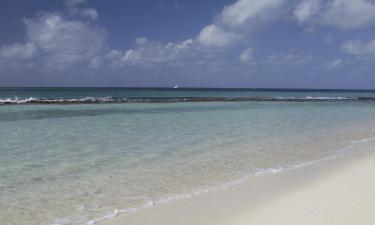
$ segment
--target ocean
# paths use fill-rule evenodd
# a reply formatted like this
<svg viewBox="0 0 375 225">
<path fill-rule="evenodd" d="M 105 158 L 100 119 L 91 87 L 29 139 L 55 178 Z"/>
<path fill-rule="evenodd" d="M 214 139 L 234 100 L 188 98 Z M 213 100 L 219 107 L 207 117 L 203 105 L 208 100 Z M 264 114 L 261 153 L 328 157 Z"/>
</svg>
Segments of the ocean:
<svg viewBox="0 0 375 225">
<path fill-rule="evenodd" d="M 115 88 L 0 88 L 0 222 L 5 225 L 64 225 L 97 224 L 117 216 L 150 207 L 241 184 L 255 176 L 276 172 L 339 156 L 356 143 L 375 138 L 375 92 L 350 90 L 288 90 L 266 89 L 137 89 Z"/>
</svg>

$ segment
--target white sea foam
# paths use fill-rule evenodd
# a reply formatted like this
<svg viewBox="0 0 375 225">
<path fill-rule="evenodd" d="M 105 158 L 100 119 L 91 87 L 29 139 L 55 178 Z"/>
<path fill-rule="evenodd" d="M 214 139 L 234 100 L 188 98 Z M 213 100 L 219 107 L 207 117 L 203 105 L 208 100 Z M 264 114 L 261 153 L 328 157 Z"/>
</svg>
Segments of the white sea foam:
<svg viewBox="0 0 375 225">
<path fill-rule="evenodd" d="M 93 220 L 88 221 L 86 224 L 87 225 L 92 225 L 101 223 L 117 217 L 121 214 L 126 213 L 130 213 L 135 212 L 139 210 L 148 208 L 154 206 L 156 203 L 154 201 L 150 201 L 144 205 L 140 207 L 131 208 L 125 209 L 116 209 L 114 210 L 110 213 L 100 218 Z"/>
<path fill-rule="evenodd" d="M 92 97 L 76 98 L 38 98 L 34 97 L 20 98 L 16 96 L 17 97 L 9 98 L 0 98 L 0 104 L 28 104 L 32 103 L 39 104 L 53 104 L 62 103 L 66 104 L 73 103 L 103 103 L 119 101 L 125 101 L 126 99 L 127 98 L 122 98 L 102 97 L 96 98 Z"/>
<path fill-rule="evenodd" d="M 353 100 L 358 98 L 352 97 L 339 97 L 341 96 L 337 97 L 321 97 L 311 96 L 307 96 L 305 97 L 300 98 L 302 99 L 306 99 L 306 100 L 310 99 L 315 100 L 313 99 L 318 100 L 340 100 L 353 99 Z"/>
<path fill-rule="evenodd" d="M 276 97 L 277 99 L 282 100 L 307 100 L 305 101 L 312 100 L 316 100 L 314 101 L 323 100 L 359 100 L 359 98 L 357 97 L 349 97 L 339 96 L 335 97 L 329 96 L 331 97 L 325 96 L 305 96 L 303 97 Z"/>
<path fill-rule="evenodd" d="M 229 102 L 238 101 L 329 101 L 352 100 L 375 100 L 375 98 L 367 97 L 362 98 L 356 97 L 328 97 L 322 96 L 318 97 L 316 96 L 294 97 L 257 97 L 253 96 L 235 97 L 139 97 L 135 98 L 119 97 L 99 97 L 95 98 L 93 97 L 71 98 L 42 98 L 30 97 L 20 98 L 16 96 L 12 98 L 0 98 L 0 105 L 15 104 L 83 104 L 98 103 L 96 104 L 105 103 L 130 103 L 134 102 L 139 103 L 147 103 L 151 102 L 155 103 L 182 102 L 197 102 L 204 101 L 202 102 L 219 101 L 231 101 Z"/>
<path fill-rule="evenodd" d="M 267 174 L 273 174 L 283 172 L 285 169 L 282 167 L 276 167 L 278 168 L 274 168 L 258 169 L 260 168 L 256 169 L 255 174 L 257 176 Z"/>
<path fill-rule="evenodd" d="M 33 97 L 25 98 L 18 98 L 17 96 L 13 98 L 0 98 L 0 104 L 8 104 L 6 103 L 13 104 L 22 104 L 32 101 L 36 100 L 38 99 Z"/>
</svg>

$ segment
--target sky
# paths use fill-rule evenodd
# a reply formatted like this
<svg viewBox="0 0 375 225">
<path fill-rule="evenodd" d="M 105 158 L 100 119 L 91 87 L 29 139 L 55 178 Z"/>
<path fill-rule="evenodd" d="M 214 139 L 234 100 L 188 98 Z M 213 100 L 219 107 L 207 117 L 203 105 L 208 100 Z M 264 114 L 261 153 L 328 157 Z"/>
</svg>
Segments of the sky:
<svg viewBox="0 0 375 225">
<path fill-rule="evenodd" d="M 31 1 L 17 0 L 1 0 L 0 7 L 0 86 L 42 86 L 171 87 L 175 85 L 182 87 L 280 88 L 310 88 L 375 89 L 375 0 L 172 0 L 35 0 Z"/>
</svg>

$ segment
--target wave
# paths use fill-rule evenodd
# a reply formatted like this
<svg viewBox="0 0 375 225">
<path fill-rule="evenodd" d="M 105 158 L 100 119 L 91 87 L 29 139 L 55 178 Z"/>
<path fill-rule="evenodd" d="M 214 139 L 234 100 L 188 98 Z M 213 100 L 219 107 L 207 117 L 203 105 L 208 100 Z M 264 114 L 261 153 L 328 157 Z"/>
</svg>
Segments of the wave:
<svg viewBox="0 0 375 225">
<path fill-rule="evenodd" d="M 20 98 L 16 97 L 14 98 L 9 98 L 1 99 L 0 97 L 0 104 L 23 104 L 28 103 L 35 100 L 39 100 L 38 99 L 33 97 L 25 98 Z"/>
<path fill-rule="evenodd" d="M 242 97 L 123 97 L 100 97 L 96 98 L 92 97 L 76 98 L 35 98 L 37 97 L 20 98 L 16 97 L 12 98 L 0 98 L 0 105 L 30 104 L 99 104 L 122 103 L 168 103 L 191 102 L 233 102 L 260 101 L 283 102 L 296 102 L 319 101 L 358 101 L 362 100 L 371 101 L 375 101 L 375 97 L 315 97 L 311 96 L 299 97 L 276 97 L 254 96 L 244 96 Z"/>
</svg>

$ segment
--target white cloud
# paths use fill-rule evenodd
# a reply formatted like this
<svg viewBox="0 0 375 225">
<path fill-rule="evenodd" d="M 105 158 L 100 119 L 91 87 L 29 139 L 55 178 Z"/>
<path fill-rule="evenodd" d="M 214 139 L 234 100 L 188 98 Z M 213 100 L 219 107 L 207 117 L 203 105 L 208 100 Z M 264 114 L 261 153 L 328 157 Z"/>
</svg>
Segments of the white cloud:
<svg viewBox="0 0 375 225">
<path fill-rule="evenodd" d="M 285 67 L 294 67 L 305 66 L 310 64 L 316 61 L 316 60 L 313 55 L 297 53 L 293 52 L 287 52 L 289 53 L 279 54 L 271 54 L 267 56 L 267 57 L 262 63 L 268 66 Z"/>
<path fill-rule="evenodd" d="M 319 0 L 306 0 L 304 1 L 303 1 L 299 4 L 297 6 L 293 13 L 297 20 L 299 24 L 302 24 L 309 20 L 314 16 L 319 13 L 319 12 L 321 8 L 321 1 Z"/>
<path fill-rule="evenodd" d="M 205 26 L 201 30 L 196 36 L 180 42 L 163 43 L 151 41 L 144 37 L 136 38 L 135 42 L 136 46 L 134 48 L 124 51 L 114 49 L 104 54 L 99 57 L 95 57 L 91 62 L 92 67 L 97 67 L 104 64 L 116 67 L 121 67 L 129 65 L 154 65 L 160 63 L 179 64 L 177 63 L 189 59 L 205 61 L 217 58 L 220 51 L 224 50 L 244 41 L 248 42 L 249 31 L 259 26 L 258 25 L 275 19 L 280 13 L 277 12 L 286 0 L 239 0 L 234 3 L 223 8 L 222 12 L 218 15 L 213 23 Z M 239 59 L 249 61 L 252 57 L 252 49 L 248 48 Z M 76 4 L 71 4 L 74 8 Z"/>
<path fill-rule="evenodd" d="M 170 43 L 164 44 L 157 42 L 151 42 L 144 38 L 137 38 L 136 41 L 137 45 L 134 49 L 130 49 L 126 51 L 112 50 L 108 54 L 103 55 L 102 59 L 112 66 L 116 67 L 120 67 L 130 65 L 153 65 L 159 63 L 169 63 L 178 61 L 193 56 L 194 39 L 188 39 L 178 43 Z"/>
<path fill-rule="evenodd" d="M 106 44 L 106 31 L 102 29 L 78 20 L 71 20 L 63 18 L 60 14 L 46 14 L 32 20 L 25 20 L 27 36 L 28 41 L 34 43 L 36 47 L 44 53 L 44 59 L 47 64 L 53 66 L 63 67 L 67 64 L 74 64 L 79 62 L 91 60 L 94 56 L 104 49 Z"/>
<path fill-rule="evenodd" d="M 16 43 L 9 45 L 5 45 L 1 46 L 0 51 L 0 58 L 11 59 L 28 59 L 34 56 L 36 49 L 35 45 L 32 43 L 27 43 L 23 44 L 17 43 Z"/>
<path fill-rule="evenodd" d="M 206 46 L 211 47 L 226 47 L 232 45 L 235 41 L 239 39 L 239 35 L 223 30 L 219 27 L 216 25 L 212 24 L 203 28 L 199 34 L 197 38 L 199 42 L 200 43 Z"/>
<path fill-rule="evenodd" d="M 285 1 L 286 0 L 239 0 L 232 4 L 224 7 L 221 13 L 217 17 L 214 23 L 206 26 L 202 29 L 197 37 L 198 42 L 204 46 L 221 48 L 230 46 L 241 41 L 241 40 L 249 36 L 249 32 L 254 30 L 264 23 L 272 20 L 280 14 L 278 11 Z"/>
<path fill-rule="evenodd" d="M 61 69 L 80 64 L 91 65 L 98 65 L 99 56 L 105 52 L 107 48 L 106 40 L 107 36 L 106 30 L 95 25 L 88 21 L 79 20 L 76 16 L 83 17 L 87 17 L 92 19 L 96 19 L 98 15 L 96 9 L 84 8 L 78 8 L 81 4 L 85 4 L 87 0 L 68 0 L 64 2 L 67 6 L 67 13 L 49 12 L 39 12 L 36 17 L 29 19 L 23 19 L 26 31 L 25 43 L 16 43 L 1 46 L 0 53 L 2 68 L 6 68 L 8 63 L 8 65 L 19 64 L 18 60 L 23 60 L 23 64 L 28 63 L 42 69 Z"/>
<path fill-rule="evenodd" d="M 244 63 L 248 63 L 252 61 L 253 59 L 253 50 L 252 48 L 249 48 L 245 49 L 241 54 L 240 53 L 239 60 Z"/>
<path fill-rule="evenodd" d="M 366 0 L 298 0 L 294 1 L 282 0 L 238 0 L 227 6 L 214 18 L 213 22 L 203 27 L 198 34 L 192 36 L 186 40 L 168 43 L 156 42 L 143 37 L 136 38 L 134 47 L 127 50 L 111 49 L 107 46 L 106 39 L 107 35 L 106 30 L 95 25 L 95 21 L 98 17 L 98 12 L 91 8 L 84 8 L 87 0 L 66 0 L 67 11 L 60 13 L 42 13 L 32 19 L 25 20 L 26 30 L 26 42 L 2 46 L 0 50 L 0 57 L 4 58 L 35 59 L 35 61 L 51 68 L 63 68 L 81 63 L 96 68 L 107 65 L 115 68 L 133 65 L 177 64 L 187 62 L 210 62 L 222 60 L 221 56 L 227 50 L 233 47 L 248 46 L 254 36 L 254 31 L 267 23 L 280 19 L 282 15 L 294 16 L 295 20 L 302 26 L 310 27 L 321 26 L 332 26 L 343 30 L 363 27 L 375 23 L 375 4 Z M 268 65 L 295 66 L 304 65 L 310 62 L 311 56 L 288 52 L 284 54 L 270 54 L 264 62 Z M 352 41 L 344 44 L 342 48 L 348 53 L 356 55 L 365 55 L 375 52 L 375 41 L 364 43 L 357 41 Z M 254 63 L 253 48 L 251 47 L 244 50 L 235 60 L 245 63 Z M 342 62 L 337 60 L 329 64 L 333 68 L 338 67 Z M 328 37 L 327 43 L 331 42 L 332 38 Z"/>
<path fill-rule="evenodd" d="M 85 0 L 66 0 L 65 3 L 68 8 L 68 13 L 72 16 L 78 16 L 91 19 L 94 20 L 98 18 L 99 16 L 97 10 L 93 8 L 80 8 L 79 6 L 87 3 L 87 1 Z"/>
<path fill-rule="evenodd" d="M 76 5 L 83 4 L 84 4 L 88 1 L 84 0 L 66 0 L 65 3 L 68 7 L 75 7 Z"/>
<path fill-rule="evenodd" d="M 123 57 L 123 61 L 128 62 L 135 62 L 139 63 L 144 62 L 164 62 L 168 60 L 172 61 L 184 55 L 189 57 L 196 51 L 201 51 L 202 54 L 208 56 L 205 51 L 215 51 L 215 49 L 225 49 L 240 43 L 247 37 L 249 36 L 249 30 L 252 30 L 260 24 L 267 22 L 273 19 L 278 15 L 277 11 L 286 0 L 239 0 L 234 3 L 223 8 L 222 12 L 218 15 L 213 23 L 203 27 L 197 36 L 190 38 L 188 42 L 184 41 L 180 42 L 165 44 L 154 42 L 151 45 L 146 38 L 140 38 L 136 39 L 137 48 L 128 50 Z M 189 48 L 182 47 L 180 46 L 189 43 Z"/>
<path fill-rule="evenodd" d="M 363 27 L 367 25 L 375 23 L 375 5 L 371 3 L 366 0 L 335 0 L 331 6 L 331 7 L 323 17 L 322 19 L 322 23 L 328 25 L 334 26 L 344 30 Z"/>
<path fill-rule="evenodd" d="M 17 60 L 24 59 L 34 60 L 36 62 L 40 62 L 49 68 L 63 68 L 67 66 L 84 62 L 88 63 L 96 56 L 104 51 L 106 47 L 106 38 L 107 34 L 105 30 L 84 22 L 65 18 L 61 15 L 56 13 L 44 13 L 33 19 L 25 19 L 24 21 L 26 28 L 26 38 L 27 42 L 23 44 L 17 43 L 2 46 L 0 52 L 1 58 L 5 58 Z"/>
<path fill-rule="evenodd" d="M 362 43 L 361 41 L 355 40 L 345 42 L 342 46 L 343 51 L 350 54 L 355 55 L 375 55 L 375 39 L 372 40 L 366 43 Z"/>
<path fill-rule="evenodd" d="M 294 11 L 294 15 L 299 24 L 305 24 L 309 26 L 315 26 L 319 25 L 330 26 L 343 30 L 355 29 L 364 27 L 370 25 L 375 24 L 375 4 L 367 0 L 325 0 L 327 1 L 319 0 L 304 0 L 298 4 Z"/>
<path fill-rule="evenodd" d="M 250 22 L 266 21 L 273 19 L 277 11 L 280 7 L 285 1 L 283 0 L 240 0 L 230 5 L 225 7 L 219 17 L 220 22 L 225 25 L 232 27 L 237 27 L 241 26 L 246 25 Z"/>
<path fill-rule="evenodd" d="M 98 68 L 103 65 L 103 61 L 101 57 L 97 56 L 94 57 L 90 60 L 89 65 L 92 68 Z"/>
<path fill-rule="evenodd" d="M 342 67 L 343 61 L 341 59 L 337 59 L 327 64 L 328 68 L 331 69 L 335 69 L 340 67 L 341 65 Z"/>
<path fill-rule="evenodd" d="M 86 17 L 87 18 L 94 20 L 98 18 L 99 16 L 97 10 L 92 8 L 83 8 L 81 9 L 73 8 L 69 10 L 69 13 L 74 16 Z"/>
<path fill-rule="evenodd" d="M 234 3 L 223 8 L 222 12 L 218 15 L 213 23 L 205 26 L 201 30 L 198 35 L 187 40 L 180 42 L 163 44 L 158 42 L 150 42 L 144 37 L 136 39 L 137 47 L 124 52 L 120 60 L 122 65 L 127 64 L 135 65 L 138 64 L 150 64 L 170 62 L 187 58 L 197 55 L 202 58 L 207 57 L 217 57 L 217 54 L 213 56 L 207 52 L 211 52 L 217 53 L 216 49 L 223 50 L 231 47 L 244 41 L 249 42 L 245 38 L 249 36 L 249 30 L 252 30 L 259 25 L 272 20 L 280 14 L 276 11 L 284 4 L 285 0 L 239 0 Z M 251 54 L 250 49 L 246 53 L 249 60 Z M 241 58 L 246 59 L 245 55 Z M 116 61 L 114 64 L 119 65 Z"/>
<path fill-rule="evenodd" d="M 147 43 L 148 42 L 147 38 L 143 37 L 139 37 L 137 38 L 136 39 L 136 44 L 139 45 L 143 45 Z"/>
</svg>

